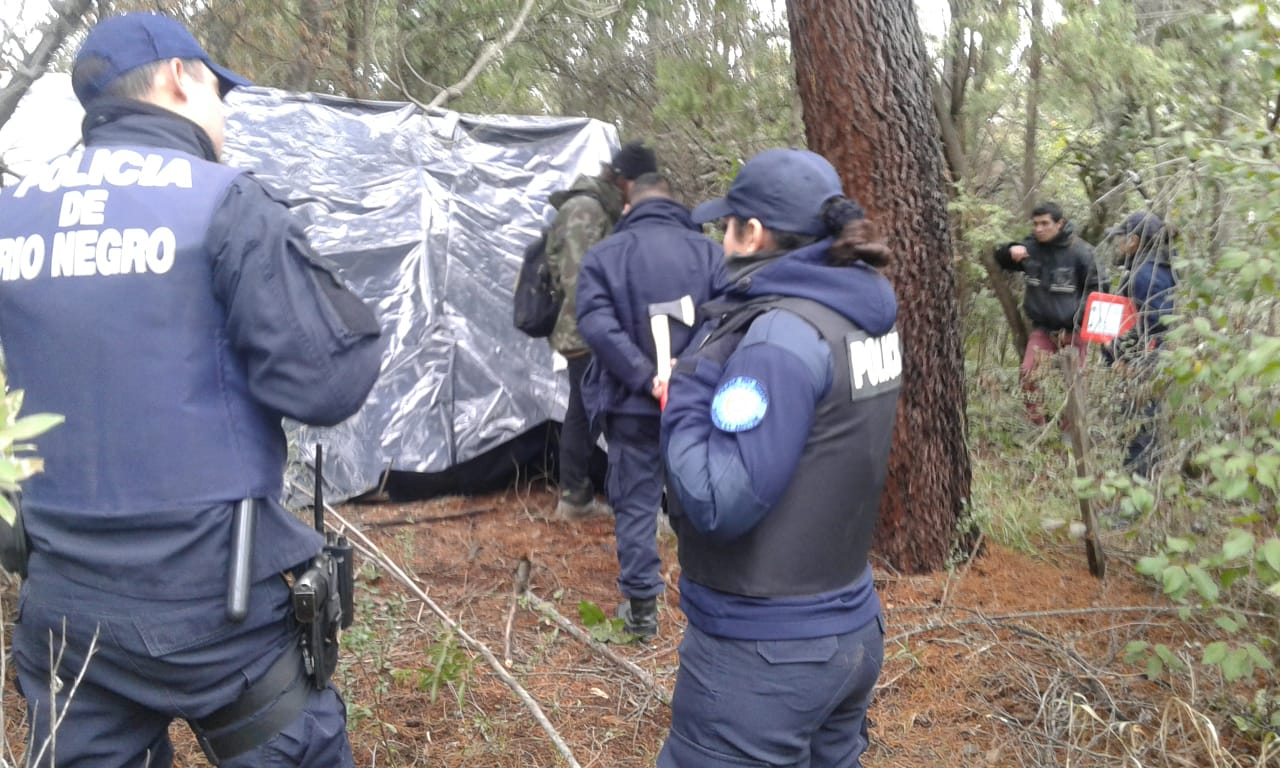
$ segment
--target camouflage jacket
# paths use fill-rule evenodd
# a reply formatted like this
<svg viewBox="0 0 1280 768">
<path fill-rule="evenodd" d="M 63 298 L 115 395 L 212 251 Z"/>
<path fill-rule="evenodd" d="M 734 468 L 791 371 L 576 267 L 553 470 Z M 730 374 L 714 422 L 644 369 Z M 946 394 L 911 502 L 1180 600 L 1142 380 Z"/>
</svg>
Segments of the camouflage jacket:
<svg viewBox="0 0 1280 768">
<path fill-rule="evenodd" d="M 610 234 L 620 216 L 623 203 L 621 194 L 612 184 L 595 177 L 582 175 L 577 178 L 568 190 L 555 193 L 549 198 L 557 213 L 547 238 L 547 262 L 553 277 L 565 297 L 554 329 L 549 339 L 552 349 L 567 357 L 574 357 L 588 352 L 589 348 L 578 331 L 576 320 L 576 293 L 578 274 L 584 255 L 588 248 Z M 575 191 L 589 191 L 593 195 L 571 195 Z"/>
</svg>

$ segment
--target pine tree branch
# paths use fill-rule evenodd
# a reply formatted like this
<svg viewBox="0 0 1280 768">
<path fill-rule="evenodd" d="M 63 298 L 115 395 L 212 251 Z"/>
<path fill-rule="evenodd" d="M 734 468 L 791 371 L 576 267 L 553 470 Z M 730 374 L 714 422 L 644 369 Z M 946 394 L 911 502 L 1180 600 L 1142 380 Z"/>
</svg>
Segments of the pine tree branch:
<svg viewBox="0 0 1280 768">
<path fill-rule="evenodd" d="M 484 657 L 497 676 L 510 688 L 547 735 L 569 768 L 581 768 L 568 745 L 547 717 L 538 703 L 529 693 L 508 671 L 505 666 L 487 646 L 469 634 L 435 602 L 413 578 L 360 530 L 352 525 L 332 507 L 325 503 L 326 513 L 339 523 L 325 522 L 332 528 L 351 538 L 353 545 L 408 589 L 432 611 L 468 648 Z"/>
<path fill-rule="evenodd" d="M 512 44 L 523 29 L 529 16 L 536 5 L 538 0 L 526 0 L 514 22 L 501 39 L 488 45 L 461 80 L 439 92 L 427 105 L 427 110 L 443 107 L 449 101 L 462 95 L 466 90 L 501 51 Z"/>
<path fill-rule="evenodd" d="M 19 62 L 14 63 L 11 68 L 12 76 L 10 83 L 0 89 L 0 126 L 4 125 L 12 116 L 18 104 L 34 82 L 43 75 L 53 57 L 68 37 L 80 27 L 85 14 L 93 4 L 93 0 L 70 0 L 66 3 L 54 4 L 54 15 L 43 24 L 39 31 L 39 43 Z"/>
</svg>

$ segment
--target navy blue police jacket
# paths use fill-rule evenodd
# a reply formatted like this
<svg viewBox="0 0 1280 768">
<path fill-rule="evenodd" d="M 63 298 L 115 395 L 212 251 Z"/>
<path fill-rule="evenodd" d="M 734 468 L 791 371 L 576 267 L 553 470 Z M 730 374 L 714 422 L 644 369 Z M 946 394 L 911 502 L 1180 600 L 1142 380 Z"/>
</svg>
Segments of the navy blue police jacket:
<svg viewBox="0 0 1280 768">
<path fill-rule="evenodd" d="M 651 198 L 637 203 L 619 222 L 613 234 L 590 248 L 583 259 L 577 285 L 577 318 L 579 331 L 595 355 L 582 386 L 583 397 L 588 413 L 594 417 L 607 413 L 658 417 L 660 408 L 650 393 L 656 372 L 655 348 L 650 321 L 650 305 L 678 300 L 688 294 L 696 307 L 725 289 L 726 276 L 721 245 L 703 235 L 700 226 L 694 224 L 686 207 L 671 199 Z M 678 355 L 692 339 L 694 329 L 672 318 L 668 320 L 673 358 Z"/>
<path fill-rule="evenodd" d="M 834 369 L 832 347 L 808 321 L 785 309 L 773 309 L 756 318 L 728 354 L 708 352 L 704 342 L 716 327 L 714 317 L 708 320 L 673 373 L 660 433 L 669 491 L 679 499 L 678 531 L 687 524 L 706 546 L 733 546 L 761 525 L 781 501 L 807 503 L 801 494 L 787 494 L 815 429 L 815 412 L 841 377 L 851 373 Z M 818 593 L 764 596 L 718 589 L 681 575 L 681 605 L 690 622 L 709 634 L 742 639 L 790 639 L 823 636 L 856 630 L 879 615 L 879 604 L 868 567 L 849 583 Z M 742 302 L 769 296 L 796 297 L 818 303 L 847 321 L 848 326 L 870 337 L 883 337 L 893 330 L 898 308 L 891 284 L 867 264 L 836 267 L 825 262 L 829 239 L 810 246 L 761 260 L 731 261 L 729 291 L 716 304 Z M 878 475 L 882 486 L 892 428 L 892 399 L 886 419 L 876 416 L 881 434 L 863 434 L 865 442 L 876 446 L 867 468 L 852 467 L 852 448 L 838 471 Z M 851 508 L 849 499 L 828 499 L 836 510 Z M 727 582 L 743 582 L 743 574 L 723 574 Z M 812 488 L 815 497 L 824 496 L 822 488 Z"/>
<path fill-rule="evenodd" d="M 11 386 L 25 390 L 24 413 L 46 412 L 65 415 L 65 422 L 35 440 L 45 470 L 23 483 L 23 515 L 35 562 L 89 586 L 138 598 L 203 598 L 225 591 L 233 507 L 239 498 L 261 498 L 252 575 L 256 581 L 301 564 L 320 550 L 321 538 L 279 505 L 287 450 L 282 417 L 322 426 L 339 423 L 360 409 L 379 372 L 381 348 L 379 326 L 373 312 L 321 265 L 287 206 L 250 175 L 218 163 L 212 142 L 198 125 L 158 107 L 127 100 L 104 100 L 90 107 L 83 124 L 84 150 L 54 160 L 0 194 L 0 337 Z"/>
<path fill-rule="evenodd" d="M 1163 319 L 1172 313 L 1176 280 L 1171 266 L 1173 255 L 1169 249 L 1161 248 L 1138 256 L 1135 264 L 1124 278 L 1119 291 L 1133 300 L 1138 317 L 1137 330 L 1145 340 L 1159 341 L 1166 330 Z"/>
<path fill-rule="evenodd" d="M 1172 313 L 1174 296 L 1177 283 L 1172 267 L 1173 252 L 1167 247 L 1147 248 L 1134 257 L 1121 274 L 1118 292 L 1132 300 L 1137 320 L 1133 327 L 1111 344 L 1102 346 L 1102 356 L 1108 366 L 1118 358 L 1130 364 L 1154 363 L 1155 359 L 1149 354 L 1160 347 L 1167 330 L 1164 320 Z"/>
</svg>

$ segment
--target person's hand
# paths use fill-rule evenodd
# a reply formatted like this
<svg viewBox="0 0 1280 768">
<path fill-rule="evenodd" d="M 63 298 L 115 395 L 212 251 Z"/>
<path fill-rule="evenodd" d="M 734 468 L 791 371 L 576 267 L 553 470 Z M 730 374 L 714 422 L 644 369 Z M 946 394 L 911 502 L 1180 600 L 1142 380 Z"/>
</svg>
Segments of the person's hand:
<svg viewBox="0 0 1280 768">
<path fill-rule="evenodd" d="M 669 382 L 661 380 L 655 377 L 652 384 L 651 391 L 652 396 L 661 403 L 665 402 L 668 390 Z"/>
<path fill-rule="evenodd" d="M 1025 246 L 1019 244 L 1017 245 L 1012 245 L 1009 250 L 1010 257 L 1015 263 L 1019 263 L 1028 257 L 1028 252 Z"/>
</svg>

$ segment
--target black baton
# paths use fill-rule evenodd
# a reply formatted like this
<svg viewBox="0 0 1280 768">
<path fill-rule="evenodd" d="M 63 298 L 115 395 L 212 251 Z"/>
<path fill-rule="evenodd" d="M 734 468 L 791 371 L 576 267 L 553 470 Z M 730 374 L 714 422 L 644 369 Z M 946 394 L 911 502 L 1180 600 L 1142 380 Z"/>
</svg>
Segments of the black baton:
<svg viewBox="0 0 1280 768">
<path fill-rule="evenodd" d="M 240 622 L 244 620 L 248 611 L 254 537 L 256 524 L 256 501 L 250 497 L 238 502 L 234 515 L 231 544 L 232 548 L 228 582 L 227 603 L 227 618 L 232 622 Z"/>
</svg>

